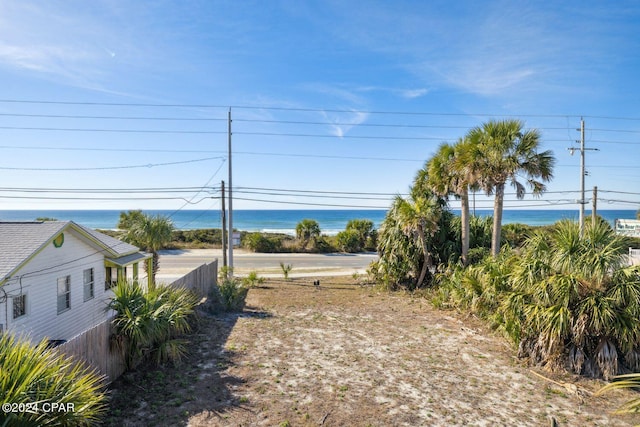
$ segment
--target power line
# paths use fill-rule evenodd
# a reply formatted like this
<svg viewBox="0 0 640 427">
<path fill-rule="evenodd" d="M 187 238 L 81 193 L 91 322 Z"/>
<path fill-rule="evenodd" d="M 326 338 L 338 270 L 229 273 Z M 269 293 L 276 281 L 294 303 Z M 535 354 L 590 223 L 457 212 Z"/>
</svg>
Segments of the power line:
<svg viewBox="0 0 640 427">
<path fill-rule="evenodd" d="M 71 168 L 39 168 L 17 167 L 0 166 L 0 170 L 10 170 L 33 171 L 81 171 L 104 170 L 132 169 L 137 168 L 150 168 L 154 167 L 193 163 L 216 159 L 220 159 L 223 157 L 210 157 L 206 158 L 196 159 L 191 160 L 160 163 L 152 163 L 140 165 L 115 166 L 101 167 L 89 167 L 81 168 L 77 167 Z"/>
<path fill-rule="evenodd" d="M 41 114 L 10 113 L 0 113 L 0 116 L 13 117 L 40 118 L 53 118 L 76 119 L 123 120 L 134 120 L 157 121 L 226 121 L 226 118 L 195 118 L 173 117 L 151 117 L 129 116 L 98 116 L 76 115 L 63 115 Z"/>
<path fill-rule="evenodd" d="M 29 127 L 7 126 L 0 126 L 0 129 L 9 130 L 23 130 L 46 131 L 78 132 L 122 133 L 140 133 L 163 134 L 222 134 L 227 133 L 222 131 L 203 131 L 181 130 L 156 130 L 134 129 L 109 129 L 87 128 L 65 128 L 43 127 Z"/>
<path fill-rule="evenodd" d="M 189 201 L 189 199 L 182 197 L 142 197 L 138 196 L 134 198 L 130 197 L 72 197 L 64 196 L 66 197 L 58 196 L 55 197 L 51 196 L 10 196 L 0 195 L 0 199 L 10 199 L 33 200 L 63 200 L 86 201 L 128 201 L 151 200 L 181 200 L 193 205 L 199 204 L 204 200 L 213 198 L 211 197 L 204 197 L 194 202 Z"/>
</svg>

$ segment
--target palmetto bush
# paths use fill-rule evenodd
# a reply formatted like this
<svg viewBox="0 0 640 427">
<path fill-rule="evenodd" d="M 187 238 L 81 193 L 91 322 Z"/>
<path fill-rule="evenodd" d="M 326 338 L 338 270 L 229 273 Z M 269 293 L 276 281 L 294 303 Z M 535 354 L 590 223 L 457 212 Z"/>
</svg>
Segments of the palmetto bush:
<svg viewBox="0 0 640 427">
<path fill-rule="evenodd" d="M 519 346 L 519 355 L 530 359 L 534 363 L 554 368 L 565 367 L 576 373 L 610 378 L 618 373 L 621 364 L 632 370 L 640 369 L 640 268 L 627 266 L 625 254 L 627 247 L 625 238 L 617 235 L 606 222 L 600 221 L 593 225 L 588 224 L 582 237 L 575 222 L 560 221 L 549 232 L 539 232 L 528 238 L 521 251 L 512 255 L 503 254 L 497 265 L 489 259 L 470 269 L 457 271 L 441 279 L 443 285 L 438 297 L 440 305 L 445 301 L 462 308 L 468 308 L 490 320 Z"/>
<path fill-rule="evenodd" d="M 197 297 L 187 289 L 159 286 L 146 291 L 137 282 L 121 281 L 114 289 L 114 297 L 109 307 L 117 312 L 113 322 L 115 329 L 113 340 L 115 347 L 123 354 L 127 368 L 132 368 L 140 361 L 148 357 L 153 357 L 156 363 L 164 363 L 168 361 L 177 362 L 183 357 L 186 341 L 179 337 L 191 330 L 191 321 L 194 315 L 194 308 L 198 301 Z"/>
<path fill-rule="evenodd" d="M 0 414 L 0 426 L 85 426 L 98 424 L 107 407 L 107 398 L 102 377 L 66 356 L 53 349 L 48 349 L 46 340 L 35 347 L 28 341 L 17 338 L 9 334 L 0 334 L 0 403 L 17 404 L 29 404 L 38 403 L 39 412 L 22 410 L 13 412 L 3 410 Z M 73 404 L 72 411 L 44 411 L 51 403 L 64 404 L 66 408 L 71 409 L 68 405 Z"/>
</svg>

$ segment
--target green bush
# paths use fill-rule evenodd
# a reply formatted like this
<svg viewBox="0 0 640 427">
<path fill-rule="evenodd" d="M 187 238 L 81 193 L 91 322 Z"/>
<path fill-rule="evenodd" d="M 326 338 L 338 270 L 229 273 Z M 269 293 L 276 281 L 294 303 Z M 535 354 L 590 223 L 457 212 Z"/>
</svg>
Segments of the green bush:
<svg viewBox="0 0 640 427">
<path fill-rule="evenodd" d="M 254 252 L 267 253 L 271 253 L 278 252 L 281 248 L 281 240 L 275 237 L 267 237 L 261 233 L 250 233 L 245 237 L 244 242 L 244 247 Z"/>
<path fill-rule="evenodd" d="M 606 222 L 587 223 L 582 236 L 576 223 L 562 220 L 549 229 L 540 229 L 528 238 L 521 249 L 517 251 L 505 245 L 498 258 L 489 257 L 466 269 L 460 268 L 441 278 L 438 296 L 434 303 L 444 306 L 448 304 L 483 317 L 512 340 L 518 347 L 519 356 L 528 358 L 533 363 L 555 369 L 566 367 L 576 374 L 583 374 L 610 379 L 622 370 L 637 372 L 640 368 L 640 348 L 638 337 L 640 326 L 640 268 L 628 265 L 626 253 L 628 247 L 624 238 L 616 234 Z"/>
<path fill-rule="evenodd" d="M 244 286 L 235 278 L 227 278 L 222 281 L 218 287 L 217 291 L 213 297 L 213 300 L 215 311 L 220 308 L 224 311 L 241 311 L 244 306 L 246 296 L 248 292 L 248 288 Z"/>
<path fill-rule="evenodd" d="M 146 291 L 136 282 L 122 281 L 114 288 L 114 297 L 108 306 L 117 313 L 113 321 L 115 329 L 112 341 L 116 349 L 120 351 L 124 358 L 127 368 L 131 368 L 141 361 L 149 357 L 154 356 L 156 363 L 160 364 L 168 361 L 179 362 L 184 354 L 185 341 L 178 337 L 192 330 L 190 322 L 194 315 L 194 308 L 199 299 L 187 289 L 159 286 Z"/>
<path fill-rule="evenodd" d="M 93 371 L 53 349 L 48 349 L 46 339 L 35 347 L 29 342 L 5 333 L 0 335 L 0 401 L 4 404 L 38 404 L 40 411 L 0 411 L 0 426 L 86 426 L 99 424 L 107 409 L 107 399 L 102 378 Z M 68 411 L 43 410 L 52 403 L 63 404 Z"/>
<path fill-rule="evenodd" d="M 251 271 L 246 277 L 242 279 L 242 284 L 246 287 L 252 287 L 256 286 L 265 282 L 265 280 L 263 277 L 259 277 L 256 271 Z"/>
<path fill-rule="evenodd" d="M 353 253 L 362 251 L 364 243 L 359 233 L 355 230 L 346 229 L 348 230 L 339 232 L 336 237 L 336 244 L 341 251 L 344 252 Z"/>
</svg>

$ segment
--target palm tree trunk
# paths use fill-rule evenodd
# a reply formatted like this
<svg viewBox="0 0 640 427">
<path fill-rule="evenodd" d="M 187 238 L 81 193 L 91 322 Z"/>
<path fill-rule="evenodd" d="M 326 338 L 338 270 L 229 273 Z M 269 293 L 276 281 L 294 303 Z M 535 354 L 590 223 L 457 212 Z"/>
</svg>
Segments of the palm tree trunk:
<svg viewBox="0 0 640 427">
<path fill-rule="evenodd" d="M 470 243 L 470 231 L 469 204 L 469 198 L 468 187 L 465 187 L 461 195 L 461 246 L 462 244 L 461 253 L 461 257 L 463 266 L 466 266 L 468 262 L 468 255 Z"/>
<path fill-rule="evenodd" d="M 493 257 L 496 257 L 500 251 L 501 241 L 501 230 L 503 209 L 504 199 L 504 183 L 496 185 L 495 189 L 494 210 L 493 219 L 492 242 L 491 253 Z"/>
<path fill-rule="evenodd" d="M 422 245 L 424 260 L 421 270 L 421 272 L 416 284 L 416 288 L 419 288 L 424 280 L 427 272 L 428 267 L 430 266 L 432 262 L 431 255 L 428 250 L 426 243 L 426 240 L 424 234 L 424 230 L 420 227 L 418 231 L 419 238 Z"/>
</svg>

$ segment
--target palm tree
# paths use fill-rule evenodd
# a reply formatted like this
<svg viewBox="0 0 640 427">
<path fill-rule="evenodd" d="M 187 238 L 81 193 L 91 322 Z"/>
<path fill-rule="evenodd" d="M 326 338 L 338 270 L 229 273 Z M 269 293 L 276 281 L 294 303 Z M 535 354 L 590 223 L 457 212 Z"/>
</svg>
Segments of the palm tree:
<svg viewBox="0 0 640 427">
<path fill-rule="evenodd" d="M 469 156 L 469 142 L 465 139 L 461 139 L 453 146 L 445 143 L 440 146 L 435 156 L 430 159 L 426 165 L 428 185 L 438 196 L 447 197 L 452 194 L 461 200 L 461 257 L 463 265 L 467 265 L 470 239 L 469 187 L 475 184 L 475 175 L 474 158 Z"/>
<path fill-rule="evenodd" d="M 502 218 L 506 182 L 509 182 L 516 190 L 517 199 L 522 199 L 525 194 L 525 186 L 518 179 L 520 175 L 524 175 L 527 185 L 531 187 L 533 195 L 538 196 L 544 192 L 546 188 L 543 182 L 547 182 L 553 177 L 552 172 L 555 161 L 551 151 L 538 152 L 540 141 L 540 133 L 536 130 L 523 131 L 524 123 L 518 120 L 509 119 L 500 121 L 490 121 L 471 130 L 467 136 L 471 143 L 471 147 L 475 152 L 475 169 L 482 174 L 478 179 L 478 183 L 488 195 L 495 194 L 494 206 L 492 242 L 492 256 L 496 256 L 500 249 Z"/>
<path fill-rule="evenodd" d="M 169 286 L 156 287 L 146 291 L 135 282 L 127 281 L 120 281 L 114 289 L 114 297 L 109 304 L 109 308 L 115 310 L 116 314 L 112 323 L 115 329 L 114 338 L 115 347 L 121 352 L 127 368 L 132 368 L 141 360 L 151 355 L 155 355 L 156 363 L 160 364 L 169 361 L 179 361 L 184 354 L 186 342 L 178 337 L 191 330 L 191 318 L 194 313 L 194 308 L 199 299 L 191 292 L 185 288 L 177 288 Z"/>
<path fill-rule="evenodd" d="M 159 215 L 153 216 L 144 214 L 132 218 L 124 240 L 143 249 L 153 255 L 153 260 L 152 271 L 147 270 L 147 274 L 151 275 L 154 283 L 156 274 L 159 268 L 159 256 L 158 251 L 166 246 L 171 240 L 174 227 L 172 221 L 167 217 Z"/>
<path fill-rule="evenodd" d="M 420 260 L 422 251 L 416 244 L 413 238 L 405 234 L 402 229 L 398 213 L 398 207 L 401 202 L 402 198 L 397 197 L 381 224 L 378 235 L 377 250 L 380 258 L 371 265 L 370 270 L 374 276 L 385 285 L 388 290 L 395 290 L 399 285 L 407 282 L 412 273 L 417 273 L 420 267 Z"/>
<path fill-rule="evenodd" d="M 427 269 L 433 266 L 433 257 L 429 247 L 427 236 L 433 236 L 439 229 L 438 223 L 442 214 L 442 208 L 435 197 L 428 197 L 428 195 L 421 195 L 414 191 L 407 200 L 398 195 L 395 201 L 397 218 L 400 226 L 404 233 L 409 236 L 415 236 L 420 247 L 421 247 L 424 259 L 422 265 L 421 271 L 416 283 L 416 287 L 420 287 L 426 277 Z"/>
<path fill-rule="evenodd" d="M 303 248 L 306 248 L 310 240 L 316 239 L 321 235 L 321 230 L 318 222 L 312 219 L 304 219 L 296 225 L 296 238 L 302 241 Z"/>
<path fill-rule="evenodd" d="M 617 374 L 619 360 L 624 360 L 630 369 L 637 372 L 640 364 L 640 270 L 636 267 L 629 267 L 626 260 L 626 240 L 615 233 L 607 223 L 602 221 L 587 225 L 582 238 L 577 223 L 565 220 L 557 223 L 551 233 L 540 232 L 528 239 L 520 255 L 520 261 L 511 273 L 515 294 L 522 295 L 524 303 L 517 309 L 523 314 L 522 343 L 531 357 L 544 363 L 562 362 L 563 355 L 568 355 L 568 361 L 575 373 L 601 374 L 606 380 Z"/>
</svg>

